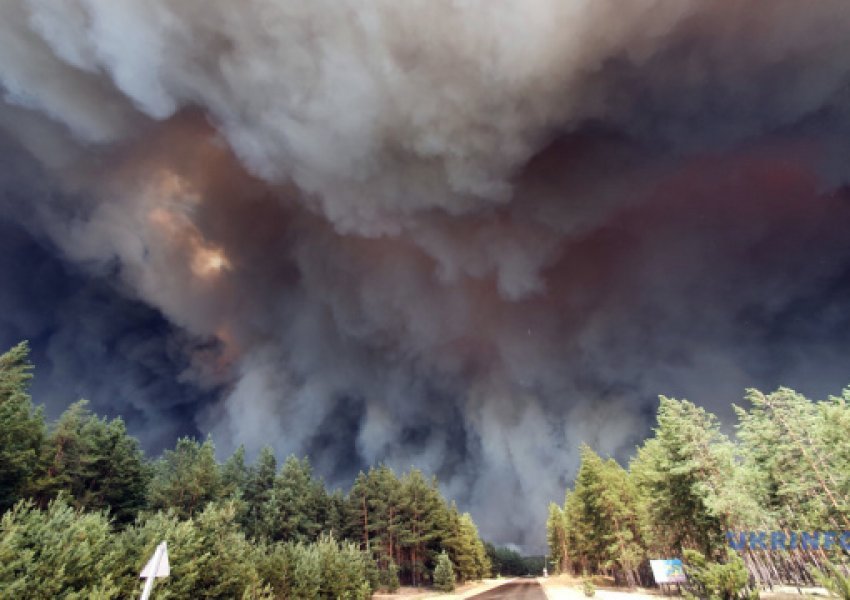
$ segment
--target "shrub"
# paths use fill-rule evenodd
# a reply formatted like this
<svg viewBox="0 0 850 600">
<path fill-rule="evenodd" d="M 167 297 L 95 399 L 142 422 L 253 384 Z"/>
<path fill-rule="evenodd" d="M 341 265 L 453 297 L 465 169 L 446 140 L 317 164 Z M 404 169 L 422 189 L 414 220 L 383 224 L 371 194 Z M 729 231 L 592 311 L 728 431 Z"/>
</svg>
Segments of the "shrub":
<svg viewBox="0 0 850 600">
<path fill-rule="evenodd" d="M 400 586 L 398 574 L 399 570 L 394 561 L 390 560 L 385 570 L 381 571 L 380 578 L 380 586 L 391 593 L 397 591 Z"/>
<path fill-rule="evenodd" d="M 583 592 L 586 597 L 594 597 L 596 589 L 594 585 L 590 579 L 585 579 L 583 583 Z"/>
<path fill-rule="evenodd" d="M 850 600 L 850 577 L 844 574 L 835 564 L 827 563 L 824 571 L 813 569 L 812 573 L 815 579 L 822 585 L 830 591 L 834 593 L 844 600 Z"/>
<path fill-rule="evenodd" d="M 135 597 L 140 590 L 139 573 L 149 559 L 158 543 L 167 541 L 171 575 L 156 582 L 154 596 L 158 599 L 203 597 L 208 598 L 219 598 L 264 597 L 261 593 L 264 584 L 256 569 L 258 550 L 247 540 L 235 521 L 236 509 L 232 503 L 208 505 L 202 512 L 187 520 L 180 520 L 174 512 L 159 512 L 142 519 L 119 535 L 118 542 L 124 557 L 121 582 L 123 597 Z"/>
<path fill-rule="evenodd" d="M 684 564 L 690 590 L 692 594 L 700 598 L 718 598 L 724 600 L 743 600 L 749 597 L 747 590 L 749 574 L 743 561 L 737 554 L 732 554 L 727 563 L 718 563 L 707 561 L 703 555 L 693 550 L 684 550 Z"/>
<path fill-rule="evenodd" d="M 454 568 L 448 555 L 444 551 L 438 556 L 436 566 L 434 572 L 434 585 L 437 590 L 444 592 L 452 592 L 455 588 L 455 577 Z"/>
<path fill-rule="evenodd" d="M 64 598 L 71 599 L 98 598 L 104 600 L 122 597 L 115 575 L 123 558 L 112 537 L 109 519 L 102 513 L 82 513 L 72 508 L 64 496 L 50 502 L 47 511 L 38 510 L 30 501 L 21 501 L 3 515 L 0 525 L 0 598 Z"/>
<path fill-rule="evenodd" d="M 288 542 L 271 544 L 258 551 L 258 570 L 262 578 L 270 584 L 276 597 L 309 600 L 335 600 L 342 598 L 349 600 L 365 600 L 371 597 L 372 589 L 368 574 L 372 561 L 352 543 L 340 543 L 329 536 L 323 536 L 318 542 L 310 544 Z"/>
</svg>

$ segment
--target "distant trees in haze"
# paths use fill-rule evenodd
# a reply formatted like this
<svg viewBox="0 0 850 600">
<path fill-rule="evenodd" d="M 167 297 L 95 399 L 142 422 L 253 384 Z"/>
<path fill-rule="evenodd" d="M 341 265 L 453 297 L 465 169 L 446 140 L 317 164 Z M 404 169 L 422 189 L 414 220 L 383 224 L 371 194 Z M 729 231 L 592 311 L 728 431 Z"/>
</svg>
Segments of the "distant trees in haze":
<svg viewBox="0 0 850 600">
<path fill-rule="evenodd" d="M 538 575 L 542 574 L 545 563 L 545 557 L 541 556 L 523 556 L 513 549 L 506 547 L 497 547 L 489 543 L 485 543 L 485 549 L 491 564 L 491 568 L 494 575 L 506 576 Z"/>
<path fill-rule="evenodd" d="M 366 598 L 377 588 L 395 589 L 400 583 L 431 584 L 439 560 L 458 583 L 490 574 L 490 561 L 472 518 L 442 497 L 435 478 L 428 479 L 416 468 L 399 476 L 386 465 L 359 474 L 349 492 L 329 491 L 313 473 L 309 460 L 289 457 L 280 465 L 271 449 L 265 447 L 251 465 L 240 447 L 223 465 L 216 462 L 213 441 L 183 438 L 154 462 L 147 459 L 121 419 L 107 420 L 90 413 L 84 400 L 71 405 L 54 425 L 47 426 L 42 411 L 34 407 L 27 389 L 33 373 L 25 343 L 0 356 L 0 537 L 0 596 L 20 598 L 72 597 L 123 598 L 139 593 L 139 572 L 160 541 L 167 540 L 173 575 L 157 584 L 157 598 L 290 598 L 307 599 Z"/>
</svg>

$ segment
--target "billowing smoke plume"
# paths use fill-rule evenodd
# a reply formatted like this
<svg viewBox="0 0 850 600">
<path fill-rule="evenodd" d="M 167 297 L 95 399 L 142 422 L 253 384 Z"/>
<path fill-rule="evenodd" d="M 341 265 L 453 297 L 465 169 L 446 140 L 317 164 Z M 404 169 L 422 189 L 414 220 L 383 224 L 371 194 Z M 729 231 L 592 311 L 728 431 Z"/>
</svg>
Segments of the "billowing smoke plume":
<svg viewBox="0 0 850 600">
<path fill-rule="evenodd" d="M 818 2 L 533 0 L 290 1 L 286 0 L 9 0 L 0 4 L 0 141 L 3 230 L 2 338 L 33 337 L 54 382 L 74 381 L 104 411 L 123 414 L 150 448 L 160 448 L 179 432 L 211 432 L 223 453 L 243 442 L 252 453 L 268 442 L 282 452 L 309 453 L 325 478 L 340 484 L 365 464 L 415 465 L 439 474 L 449 494 L 470 509 L 488 538 L 539 549 L 546 502 L 560 499 L 582 440 L 622 459 L 647 432 L 656 394 L 685 395 L 724 414 L 746 386 L 788 384 L 820 396 L 850 382 L 843 353 L 850 335 L 850 200 L 843 187 L 850 170 L 850 14 L 844 0 Z"/>
</svg>

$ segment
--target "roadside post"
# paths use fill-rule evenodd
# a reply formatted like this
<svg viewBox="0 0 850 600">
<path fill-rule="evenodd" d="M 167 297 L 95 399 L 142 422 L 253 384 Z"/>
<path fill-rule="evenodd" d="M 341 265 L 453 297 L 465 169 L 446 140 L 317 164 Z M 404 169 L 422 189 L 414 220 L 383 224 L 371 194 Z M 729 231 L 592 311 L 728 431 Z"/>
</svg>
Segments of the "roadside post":
<svg viewBox="0 0 850 600">
<path fill-rule="evenodd" d="M 140 600 L 149 600 L 152 589 L 156 578 L 163 578 L 169 576 L 170 570 L 166 542 L 162 541 L 157 547 L 153 555 L 140 574 L 140 578 L 146 579 L 145 585 Z"/>
</svg>

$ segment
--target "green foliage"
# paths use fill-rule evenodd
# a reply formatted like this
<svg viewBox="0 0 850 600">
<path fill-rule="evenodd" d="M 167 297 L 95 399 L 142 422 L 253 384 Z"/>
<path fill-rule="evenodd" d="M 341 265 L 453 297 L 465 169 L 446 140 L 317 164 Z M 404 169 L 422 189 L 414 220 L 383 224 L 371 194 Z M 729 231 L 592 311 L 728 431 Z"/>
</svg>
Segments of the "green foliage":
<svg viewBox="0 0 850 600">
<path fill-rule="evenodd" d="M 235 521 L 236 508 L 233 503 L 209 504 L 203 511 L 188 519 L 180 519 L 174 511 L 167 513 L 159 512 L 137 523 L 120 534 L 119 543 L 124 559 L 122 586 L 124 597 L 132 597 L 140 591 L 138 575 L 160 542 L 167 541 L 171 570 L 171 576 L 156 583 L 156 598 L 240 598 L 248 589 L 255 593 L 262 588 L 263 582 L 256 567 L 257 551 L 247 540 Z"/>
<path fill-rule="evenodd" d="M 370 598 L 373 588 L 369 580 L 370 559 L 352 543 L 340 543 L 328 536 L 323 536 L 314 544 L 286 542 L 262 547 L 258 557 L 258 569 L 263 579 L 269 583 L 276 598 L 297 598 L 307 600 L 328 600 L 345 599 L 358 600 Z"/>
<path fill-rule="evenodd" d="M 245 450 L 244 446 L 240 445 L 230 458 L 221 466 L 221 497 L 233 499 L 242 499 L 250 477 L 250 470 L 245 460 Z"/>
<path fill-rule="evenodd" d="M 117 575 L 126 558 L 115 542 L 108 519 L 103 513 L 96 512 L 84 513 L 72 508 L 64 497 L 50 502 L 46 510 L 39 510 L 32 502 L 21 501 L 3 515 L 0 525 L 0 598 L 39 599 L 54 598 L 81 599 L 96 598 L 108 599 L 122 597 Z"/>
<path fill-rule="evenodd" d="M 568 571 L 570 564 L 570 558 L 567 543 L 567 537 L 568 525 L 564 509 L 552 501 L 549 506 L 548 516 L 546 524 L 548 546 L 551 570 L 553 574 L 557 574 Z"/>
<path fill-rule="evenodd" d="M 372 468 L 366 473 L 361 472 L 355 480 L 347 500 L 342 507 L 342 523 L 351 538 L 360 542 L 362 548 L 373 556 L 379 569 L 378 580 L 382 587 L 399 587 L 399 570 L 398 561 L 404 560 L 404 556 L 407 550 L 399 538 L 402 527 L 401 502 L 402 493 L 400 481 L 393 471 L 386 466 L 382 465 L 376 468 Z"/>
<path fill-rule="evenodd" d="M 241 447 L 222 466 L 216 462 L 213 443 L 182 439 L 151 466 L 119 418 L 111 421 L 90 414 L 84 401 L 72 405 L 48 431 L 41 410 L 34 409 L 28 390 L 32 370 L 25 342 L 0 357 L 0 508 L 5 509 L 0 540 L 0 597 L 134 597 L 139 590 L 138 572 L 159 541 L 167 540 L 175 569 L 173 579 L 158 585 L 158 597 L 239 598 L 362 598 L 379 586 L 392 589 L 402 580 L 416 585 L 444 580 L 447 560 L 452 582 L 481 578 L 493 571 L 507 575 L 540 572 L 542 559 L 524 558 L 510 550 L 482 543 L 472 518 L 445 501 L 436 482 L 414 469 L 400 477 L 384 465 L 360 474 L 348 494 L 328 493 L 305 459 L 288 458 L 278 472 L 275 454 L 267 447 L 250 467 Z M 846 530 L 850 525 L 850 391 L 817 403 L 783 387 L 771 395 L 748 391 L 748 408 L 739 408 L 736 442 L 721 435 L 716 417 L 689 402 L 661 397 L 655 434 L 640 447 L 628 471 L 583 446 L 579 471 L 563 505 L 550 504 L 546 531 L 554 570 L 619 571 L 632 579 L 647 556 L 687 554 L 695 590 L 704 597 L 741 598 L 747 573 L 737 555 L 723 564 L 726 529 Z M 847 576 L 832 566 L 814 575 L 846 598 Z M 35 500 L 12 506 L 24 497 Z"/>
<path fill-rule="evenodd" d="M 749 575 L 743 560 L 736 554 L 731 554 L 726 563 L 710 562 L 698 551 L 687 549 L 684 553 L 683 561 L 688 579 L 691 593 L 701 598 L 727 600 L 742 600 L 748 597 L 747 587 Z"/>
<path fill-rule="evenodd" d="M 591 579 L 587 578 L 583 582 L 583 587 L 582 585 L 583 592 L 586 597 L 592 597 L 595 595 L 596 589 Z"/>
<path fill-rule="evenodd" d="M 542 572 L 543 567 L 545 566 L 543 557 L 523 557 L 518 552 L 506 547 L 496 547 L 492 544 L 486 542 L 484 545 L 486 554 L 490 564 L 492 573 L 499 576 L 518 576 Z"/>
<path fill-rule="evenodd" d="M 211 439 L 207 439 L 203 444 L 189 438 L 180 438 L 174 450 L 167 450 L 161 459 L 154 464 L 154 475 L 149 488 L 149 502 L 152 509 L 173 509 L 176 515 L 185 519 L 202 510 L 207 503 L 219 497 L 221 483 L 218 465 L 215 460 L 214 447 Z"/>
<path fill-rule="evenodd" d="M 67 409 L 59 419 L 42 448 L 42 473 L 36 485 L 35 494 L 42 505 L 62 491 L 69 493 L 75 507 L 96 510 L 109 509 L 115 521 L 121 524 L 130 523 L 145 505 L 150 474 L 137 440 L 129 436 L 121 418 L 110 421 L 96 417 L 88 410 L 86 401 L 81 400 Z"/>
<path fill-rule="evenodd" d="M 392 562 L 399 566 L 401 576 L 414 585 L 427 581 L 436 555 L 442 548 L 452 546 L 456 552 L 464 552 L 476 544 L 465 545 L 464 541 L 470 534 L 468 527 L 463 530 L 456 510 L 453 514 L 440 493 L 435 480 L 427 481 L 419 470 L 412 470 L 399 479 L 387 466 L 380 466 L 358 475 L 348 496 L 345 521 L 348 538 L 359 541 L 363 549 L 375 557 L 382 571 Z"/>
<path fill-rule="evenodd" d="M 490 559 L 470 515 L 460 513 L 454 505 L 448 505 L 440 493 L 435 479 L 427 480 L 420 471 L 414 469 L 399 478 L 391 469 L 383 465 L 360 473 L 353 484 L 345 506 L 347 535 L 350 539 L 359 541 L 362 548 L 374 556 L 384 579 L 397 577 L 387 575 L 387 569 L 398 568 L 398 576 L 417 586 L 429 579 L 439 553 L 445 550 L 453 562 L 458 576 L 462 581 L 482 578 L 490 574 Z"/>
<path fill-rule="evenodd" d="M 262 512 L 267 537 L 272 540 L 312 541 L 317 539 L 323 528 L 322 516 L 328 501 L 324 485 L 312 476 L 312 469 L 307 458 L 300 460 L 291 456 L 285 462 L 275 479 L 267 501 Z"/>
<path fill-rule="evenodd" d="M 734 446 L 719 430 L 719 424 L 715 416 L 689 402 L 661 397 L 655 435 L 640 448 L 631 466 L 631 474 L 639 492 L 645 500 L 645 531 L 653 547 L 667 554 L 679 555 L 686 548 L 695 548 L 710 556 L 716 554 L 724 548 L 724 532 L 729 521 L 728 515 L 721 511 L 723 489 L 732 478 L 734 470 Z"/>
<path fill-rule="evenodd" d="M 415 586 L 427 580 L 439 553 L 445 550 L 455 566 L 458 577 L 463 581 L 485 577 L 490 574 L 490 560 L 470 514 L 460 514 L 455 505 L 449 505 L 441 495 L 435 479 L 429 481 L 415 468 L 400 478 L 389 468 L 383 465 L 357 475 L 346 503 L 346 531 L 351 539 L 360 541 L 361 548 L 373 554 L 385 580 L 387 571 L 393 565 L 398 566 L 400 575 Z"/>
<path fill-rule="evenodd" d="M 447 551 L 452 562 L 455 566 L 458 580 L 462 583 L 466 581 L 480 579 L 488 575 L 490 571 L 490 563 L 476 527 L 469 513 L 459 514 L 453 503 L 449 510 L 449 522 L 447 534 L 442 543 L 443 548 Z"/>
<path fill-rule="evenodd" d="M 248 465 L 244 448 L 240 448 L 222 465 L 216 463 L 213 442 L 182 438 L 155 463 L 146 461 L 136 440 L 128 435 L 122 419 L 107 420 L 91 414 L 84 400 L 71 405 L 47 432 L 41 410 L 34 410 L 28 392 L 31 370 L 25 342 L 0 357 L 0 508 L 8 509 L 23 498 L 32 498 L 5 513 L 0 544 L 0 597 L 103 598 L 138 596 L 141 584 L 138 574 L 158 543 L 167 540 L 172 566 L 172 577 L 157 583 L 156 598 L 366 598 L 379 586 L 395 590 L 402 579 L 417 585 L 431 581 L 440 553 L 457 562 L 457 575 L 464 580 L 482 578 L 490 573 L 490 559 L 471 516 L 446 503 L 434 478 L 429 480 L 415 468 L 400 478 L 385 465 L 362 472 L 347 496 L 339 491 L 329 494 L 321 481 L 313 476 L 309 460 L 289 457 L 279 470 L 272 449 L 264 448 L 253 465 Z M 352 541 L 337 542 L 335 536 L 348 536 Z"/>
<path fill-rule="evenodd" d="M 249 469 L 241 495 L 243 503 L 243 509 L 240 515 L 239 520 L 248 536 L 254 539 L 268 538 L 265 519 L 265 510 L 270 501 L 272 490 L 274 486 L 277 469 L 277 462 L 272 449 L 266 446 L 261 451 L 255 464 Z"/>
<path fill-rule="evenodd" d="M 443 592 L 452 592 L 455 588 L 455 574 L 451 559 L 445 551 L 439 554 L 434 572 L 434 588 Z"/>
<path fill-rule="evenodd" d="M 816 581 L 843 600 L 850 600 L 850 577 L 846 572 L 842 572 L 840 568 L 835 564 L 831 563 L 826 563 L 824 570 L 812 569 L 812 574 Z"/>
<path fill-rule="evenodd" d="M 582 446 L 580 467 L 573 492 L 567 498 L 562 518 L 573 524 L 566 535 L 568 544 L 576 558 L 595 569 L 617 566 L 627 570 L 634 570 L 643 558 L 643 548 L 641 544 L 638 517 L 637 493 L 626 471 L 613 460 L 604 461 L 587 446 Z"/>
<path fill-rule="evenodd" d="M 398 540 L 406 552 L 401 564 L 409 574 L 411 583 L 418 586 L 427 576 L 430 565 L 434 564 L 437 554 L 442 550 L 441 539 L 448 537 L 450 516 L 448 508 L 438 489 L 436 479 L 426 480 L 420 470 L 413 469 L 402 477 L 399 507 L 399 517 Z"/>
<path fill-rule="evenodd" d="M 380 572 L 380 587 L 391 593 L 397 591 L 400 586 L 399 576 L 398 574 L 399 570 L 394 561 L 390 560 L 385 569 Z"/>
<path fill-rule="evenodd" d="M 367 599 L 373 590 L 368 574 L 372 561 L 354 545 L 323 537 L 315 544 L 285 543 L 255 546 L 247 540 L 235 520 L 235 503 L 210 504 L 199 514 L 187 519 L 179 519 L 175 513 L 157 512 L 121 532 L 114 532 L 104 513 L 86 513 L 73 509 L 63 497 L 50 503 L 47 511 L 40 510 L 31 503 L 21 502 L 3 516 L 0 530 L 0 597 L 29 598 L 67 598 L 72 599 L 137 597 L 143 584 L 137 576 L 160 541 L 167 541 L 172 575 L 156 582 L 156 598 L 254 599 L 297 598 L 306 600 Z"/>
<path fill-rule="evenodd" d="M 846 390 L 843 396 L 816 403 L 787 388 L 782 388 L 768 395 L 749 389 L 747 399 L 751 407 L 749 411 L 736 407 L 739 420 L 737 437 L 743 442 L 742 455 L 752 483 L 748 490 L 768 523 L 781 523 L 793 529 L 846 529 L 850 524 L 850 442 L 847 433 L 850 429 L 850 391 Z"/>
<path fill-rule="evenodd" d="M 41 410 L 34 410 L 28 391 L 29 384 L 32 378 L 32 366 L 29 362 L 29 348 L 27 342 L 22 342 L 4 354 L 0 356 L 0 512 L 7 510 L 20 498 L 27 496 L 32 492 L 33 477 L 36 472 L 45 431 L 44 418 Z"/>
<path fill-rule="evenodd" d="M 726 554 L 726 530 L 845 530 L 850 527 L 850 395 L 850 391 L 817 403 L 784 387 L 769 395 L 750 389 L 747 394 L 748 408 L 734 407 L 738 417 L 734 442 L 721 433 L 717 417 L 687 401 L 661 397 L 654 434 L 639 447 L 627 473 L 612 461 L 604 461 L 586 447 L 581 451 L 581 462 L 573 488 L 567 491 L 564 506 L 550 505 L 547 523 L 547 539 L 554 570 L 584 569 L 625 574 L 630 583 L 635 583 L 638 564 L 648 556 L 680 556 L 683 551 L 698 551 L 705 564 L 690 567 L 702 580 L 702 595 L 739 595 L 738 587 L 746 570 L 738 557 L 721 564 Z"/>
</svg>

